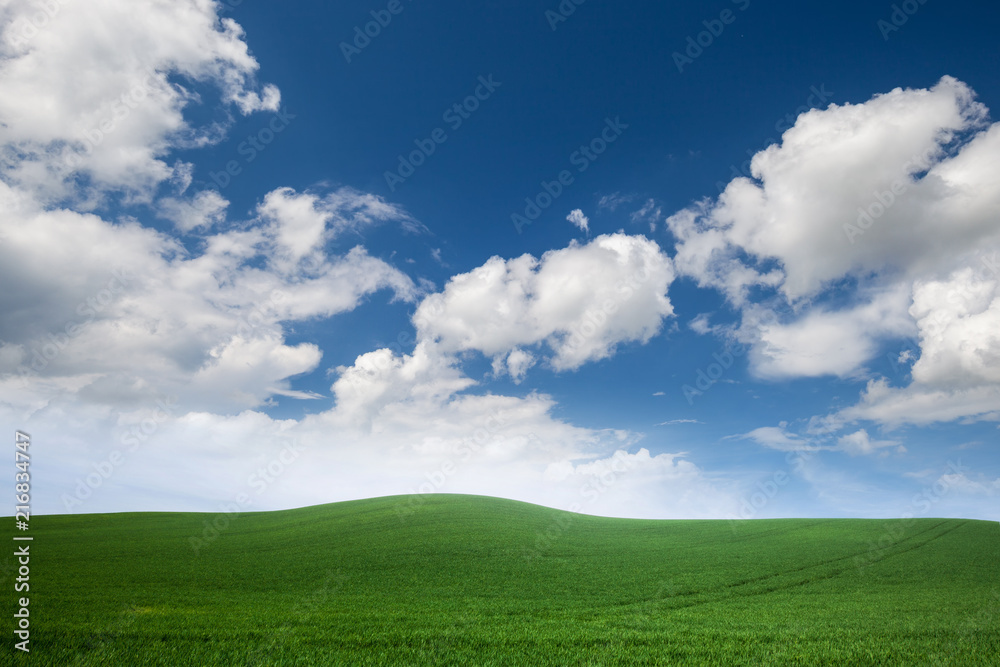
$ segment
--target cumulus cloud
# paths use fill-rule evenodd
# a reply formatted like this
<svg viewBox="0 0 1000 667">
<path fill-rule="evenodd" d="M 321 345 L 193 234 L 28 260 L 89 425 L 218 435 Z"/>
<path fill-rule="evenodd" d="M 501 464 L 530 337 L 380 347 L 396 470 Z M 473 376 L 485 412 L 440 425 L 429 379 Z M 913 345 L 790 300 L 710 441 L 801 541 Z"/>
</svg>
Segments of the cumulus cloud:
<svg viewBox="0 0 1000 667">
<path fill-rule="evenodd" d="M 268 223 L 263 232 L 271 239 L 274 250 L 268 257 L 271 266 L 281 272 L 296 271 L 321 261 L 327 244 L 351 232 L 357 232 L 380 222 L 395 221 L 405 230 L 411 231 L 422 228 L 404 209 L 370 193 L 364 193 L 348 187 L 342 187 L 324 196 L 308 192 L 300 193 L 291 188 L 283 187 L 268 193 L 257 209 L 260 218 Z"/>
<path fill-rule="evenodd" d="M 987 386 L 965 389 L 933 389 L 913 383 L 905 387 L 894 387 L 884 378 L 870 380 L 862 392 L 858 403 L 831 415 L 832 422 L 854 422 L 860 420 L 872 420 L 894 427 L 904 424 L 924 425 L 968 419 L 979 420 L 1000 421 L 1000 387 Z"/>
<path fill-rule="evenodd" d="M 455 356 L 425 341 L 418 343 L 412 355 L 398 355 L 387 348 L 360 356 L 351 367 L 338 367 L 339 376 L 333 387 L 337 405 L 329 411 L 302 420 L 298 428 L 311 439 L 335 429 L 340 446 L 322 453 L 350 461 L 352 489 L 363 486 L 357 497 L 383 493 L 469 492 L 515 498 L 594 514 L 657 517 L 708 516 L 728 510 L 736 504 L 731 488 L 721 480 L 713 480 L 680 453 L 652 455 L 643 447 L 631 452 L 640 436 L 626 431 L 588 429 L 574 426 L 552 415 L 556 404 L 550 396 L 535 392 L 523 397 L 470 393 L 477 384 L 457 367 Z"/>
<path fill-rule="evenodd" d="M 725 287 L 725 261 L 744 253 L 759 267 L 771 259 L 779 264 L 778 290 L 790 301 L 817 294 L 823 287 L 846 276 L 888 271 L 912 276 L 941 263 L 942 258 L 964 253 L 983 239 L 1000 239 L 990 214 L 1000 202 L 993 177 L 1000 128 L 985 126 L 986 111 L 966 85 L 946 76 L 932 90 L 895 90 L 858 105 L 844 104 L 802 114 L 781 141 L 756 154 L 750 164 L 754 179 L 735 178 L 715 202 L 680 213 L 667 223 L 678 238 L 678 265 L 706 283 Z M 853 244 L 844 230 L 845 224 L 852 223 L 887 191 L 894 199 Z M 743 277 L 749 286 L 762 276 L 759 269 Z M 892 183 L 900 181 L 904 192 L 892 196 Z"/>
<path fill-rule="evenodd" d="M 981 256 L 1000 249 L 1000 229 L 994 223 L 1000 213 L 1000 125 L 989 123 L 986 109 L 966 84 L 946 75 L 931 89 L 896 89 L 860 104 L 833 105 L 802 114 L 779 142 L 757 153 L 751 161 L 752 178 L 734 178 L 716 200 L 704 200 L 667 218 L 667 225 L 676 240 L 675 270 L 704 287 L 717 289 L 742 313 L 735 335 L 750 347 L 750 371 L 764 378 L 855 377 L 869 373 L 866 366 L 889 340 L 919 339 L 909 386 L 891 387 L 876 378 L 856 405 L 837 414 L 835 422 L 872 419 L 885 423 L 924 423 L 940 419 L 995 418 L 1000 405 L 994 401 L 998 390 L 997 275 L 974 269 Z"/>
<path fill-rule="evenodd" d="M 183 116 L 184 108 L 198 100 L 201 90 L 213 89 L 222 103 L 243 113 L 278 110 L 281 95 L 273 85 L 260 86 L 255 79 L 258 63 L 250 54 L 238 23 L 217 17 L 218 5 L 210 0 L 180 0 L 176 2 L 105 0 L 91 3 L 60 2 L 41 28 L 31 20 L 39 8 L 31 3 L 13 3 L 6 6 L 4 26 L 0 35 L 0 86 L 5 92 L 0 101 L 0 172 L 6 180 L 48 201 L 74 196 L 89 202 L 107 190 L 120 190 L 139 200 L 151 198 L 154 187 L 174 174 L 164 157 L 173 148 L 202 146 L 220 139 L 223 121 L 200 128 L 192 127 Z"/>
<path fill-rule="evenodd" d="M 916 282 L 909 312 L 916 324 L 920 353 L 910 369 L 911 382 L 905 386 L 893 386 L 883 377 L 869 381 L 858 403 L 834 414 L 832 419 L 845 421 L 874 420 L 893 426 L 908 423 L 919 425 L 961 419 L 1000 420 L 1000 313 L 1000 279 L 992 255 L 981 254 L 976 265 L 956 270 L 944 279 Z"/>
<path fill-rule="evenodd" d="M 439 353 L 432 345 L 424 343 L 417 346 L 411 355 L 396 356 L 393 351 L 385 348 L 361 355 L 351 367 L 338 366 L 339 377 L 332 387 L 337 403 L 336 417 L 340 422 L 351 425 L 370 424 L 387 409 L 400 410 L 407 406 L 418 406 L 438 402 L 475 383 L 455 367 L 455 360 Z"/>
<path fill-rule="evenodd" d="M 238 229 L 206 235 L 202 252 L 189 253 L 172 238 L 138 223 L 113 224 L 95 215 L 63 209 L 45 210 L 23 193 L 0 182 L 0 202 L 7 214 L 0 223 L 6 238 L 0 249 L 0 279 L 7 287 L 0 296 L 6 317 L 0 324 L 0 393 L 15 405 L 39 407 L 31 392 L 18 391 L 28 377 L 52 383 L 52 401 L 65 394 L 97 404 L 114 404 L 125 386 L 136 396 L 149 398 L 155 391 L 185 395 L 187 404 L 222 410 L 259 406 L 274 392 L 288 392 L 288 378 L 315 369 L 321 354 L 314 344 L 286 345 L 284 322 L 326 317 L 355 308 L 365 295 L 388 288 L 396 299 L 415 300 L 419 292 L 411 279 L 358 246 L 345 253 L 330 252 L 321 242 L 339 228 L 338 210 L 317 210 L 311 197 L 284 190 L 268 195 L 257 216 Z M 293 211 L 301 217 L 268 206 L 280 197 L 285 204 L 299 196 L 306 203 Z M 342 191 L 336 200 L 354 211 Z M 315 227 L 303 222 L 312 215 Z"/>
<path fill-rule="evenodd" d="M 546 252 L 539 260 L 528 254 L 508 261 L 495 256 L 474 271 L 452 277 L 442 292 L 426 297 L 413 317 L 420 337 L 450 351 L 477 350 L 490 357 L 508 353 L 515 348 L 544 344 L 552 351 L 546 360 L 557 370 L 574 369 L 586 362 L 611 356 L 617 345 L 626 342 L 646 342 L 659 331 L 663 320 L 674 312 L 666 291 L 674 276 L 670 260 L 655 243 L 643 237 L 618 234 L 600 236 L 585 245 L 571 243 L 567 248 Z"/>
<path fill-rule="evenodd" d="M 810 309 L 799 317 L 783 318 L 765 306 L 752 305 L 745 307 L 739 333 L 740 340 L 752 345 L 750 353 L 751 368 L 758 376 L 767 378 L 835 376 L 844 377 L 853 375 L 870 359 L 876 355 L 883 340 L 914 336 L 917 329 L 908 314 L 909 290 L 897 287 L 873 295 L 856 306 L 834 310 L 820 306 Z"/>
<path fill-rule="evenodd" d="M 505 374 L 509 375 L 515 384 L 519 384 L 524 378 L 528 370 L 536 363 L 536 359 L 534 355 L 520 348 L 515 348 L 505 357 L 501 355 L 493 358 L 493 367 L 494 375 L 499 376 Z"/>
<path fill-rule="evenodd" d="M 172 221 L 180 232 L 190 232 L 197 229 L 207 228 L 224 220 L 225 216 L 225 211 L 229 204 L 216 190 L 207 190 L 198 193 L 189 199 L 180 199 L 172 197 L 165 197 L 160 199 L 157 213 L 159 217 Z"/>
<path fill-rule="evenodd" d="M 921 281 L 916 284 L 910 313 L 916 321 L 920 340 L 921 354 L 912 367 L 912 375 L 915 383 L 932 387 L 971 387 L 1000 384 L 1000 275 L 987 276 L 969 267 L 954 272 L 944 280 Z"/>
</svg>

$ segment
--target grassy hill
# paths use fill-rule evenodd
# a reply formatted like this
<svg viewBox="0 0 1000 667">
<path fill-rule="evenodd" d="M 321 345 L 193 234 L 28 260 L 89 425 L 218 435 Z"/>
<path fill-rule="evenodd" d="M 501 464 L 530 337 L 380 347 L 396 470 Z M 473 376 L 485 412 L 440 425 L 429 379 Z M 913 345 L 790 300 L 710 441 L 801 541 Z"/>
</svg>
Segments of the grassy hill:
<svg viewBox="0 0 1000 667">
<path fill-rule="evenodd" d="M 150 513 L 34 517 L 31 522 L 31 655 L 13 650 L 11 613 L 4 612 L 15 665 L 309 665 L 460 664 L 464 665 L 679 664 L 1000 664 L 1000 523 L 951 519 L 875 520 L 641 521 L 576 515 L 518 502 L 475 496 L 439 495 L 415 499 L 401 496 L 231 517 L 210 514 Z M 2 562 L 5 610 L 15 610 L 13 557 Z"/>
</svg>

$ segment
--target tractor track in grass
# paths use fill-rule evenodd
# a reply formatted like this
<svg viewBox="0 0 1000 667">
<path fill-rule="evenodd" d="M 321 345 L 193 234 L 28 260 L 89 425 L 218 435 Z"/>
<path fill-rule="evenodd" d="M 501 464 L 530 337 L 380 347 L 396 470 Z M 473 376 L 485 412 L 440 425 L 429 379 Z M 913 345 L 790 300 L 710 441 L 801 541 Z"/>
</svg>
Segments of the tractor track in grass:
<svg viewBox="0 0 1000 667">
<path fill-rule="evenodd" d="M 724 585 L 727 588 L 733 588 L 763 581 L 777 577 L 807 570 L 848 559 L 852 559 L 865 553 L 870 553 L 870 548 L 868 552 L 858 552 L 821 561 L 789 570 L 767 575 L 752 578 Z M 891 549 L 904 542 L 908 542 L 936 529 L 950 521 L 944 520 L 928 528 L 896 542 L 885 549 Z M 902 553 L 924 545 L 960 527 L 965 523 L 955 526 L 909 549 L 901 550 L 893 553 Z"/>
<path fill-rule="evenodd" d="M 833 570 L 820 576 L 765 588 L 752 590 L 730 596 L 718 595 L 739 588 L 798 573 L 854 558 L 870 552 L 869 550 L 829 559 L 793 569 L 731 583 L 718 585 L 709 589 L 694 591 L 684 591 L 662 600 L 644 600 L 630 605 L 638 605 L 661 604 L 664 610 L 672 610 L 685 609 L 732 600 L 736 598 L 750 598 L 834 578 L 859 566 L 854 565 Z M 908 543 L 952 521 L 943 520 L 920 532 L 895 542 L 883 550 L 888 552 L 868 564 L 874 564 L 915 550 L 925 546 L 966 525 L 969 521 L 964 521 L 948 528 L 925 540 L 914 544 L 908 544 L 906 548 L 896 549 L 901 544 Z M 692 598 L 696 596 L 704 596 L 709 599 L 679 600 L 680 604 L 671 604 L 671 598 Z"/>
</svg>

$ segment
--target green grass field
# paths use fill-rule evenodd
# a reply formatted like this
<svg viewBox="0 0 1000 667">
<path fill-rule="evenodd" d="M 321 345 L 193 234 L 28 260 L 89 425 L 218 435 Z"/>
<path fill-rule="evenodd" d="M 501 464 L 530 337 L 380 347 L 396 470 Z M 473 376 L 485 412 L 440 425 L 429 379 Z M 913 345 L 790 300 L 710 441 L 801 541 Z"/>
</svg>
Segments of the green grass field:
<svg viewBox="0 0 1000 667">
<path fill-rule="evenodd" d="M 192 547 L 191 537 L 203 538 L 212 514 L 146 513 L 33 517 L 30 589 L 31 654 L 14 651 L 12 614 L 6 611 L 8 647 L 16 665 L 324 665 L 446 664 L 467 665 L 662 664 L 1000 664 L 1000 523 L 955 519 L 879 520 L 640 521 L 575 515 L 517 502 L 474 496 L 440 495 L 420 498 L 392 497 L 235 517 L 213 540 Z M 13 556 L 2 561 L 5 610 L 15 611 Z"/>
</svg>

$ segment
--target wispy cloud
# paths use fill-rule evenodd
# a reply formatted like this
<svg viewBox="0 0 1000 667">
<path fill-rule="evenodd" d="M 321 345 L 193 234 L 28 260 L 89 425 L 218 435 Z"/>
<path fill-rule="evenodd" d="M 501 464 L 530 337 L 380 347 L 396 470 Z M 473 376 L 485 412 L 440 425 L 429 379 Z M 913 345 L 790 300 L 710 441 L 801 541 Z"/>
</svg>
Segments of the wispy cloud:
<svg viewBox="0 0 1000 667">
<path fill-rule="evenodd" d="M 618 192 L 616 192 L 609 195 L 602 196 L 598 202 L 598 209 L 607 210 L 613 212 L 621 205 L 629 202 L 634 199 L 634 195 L 623 195 Z"/>
</svg>

